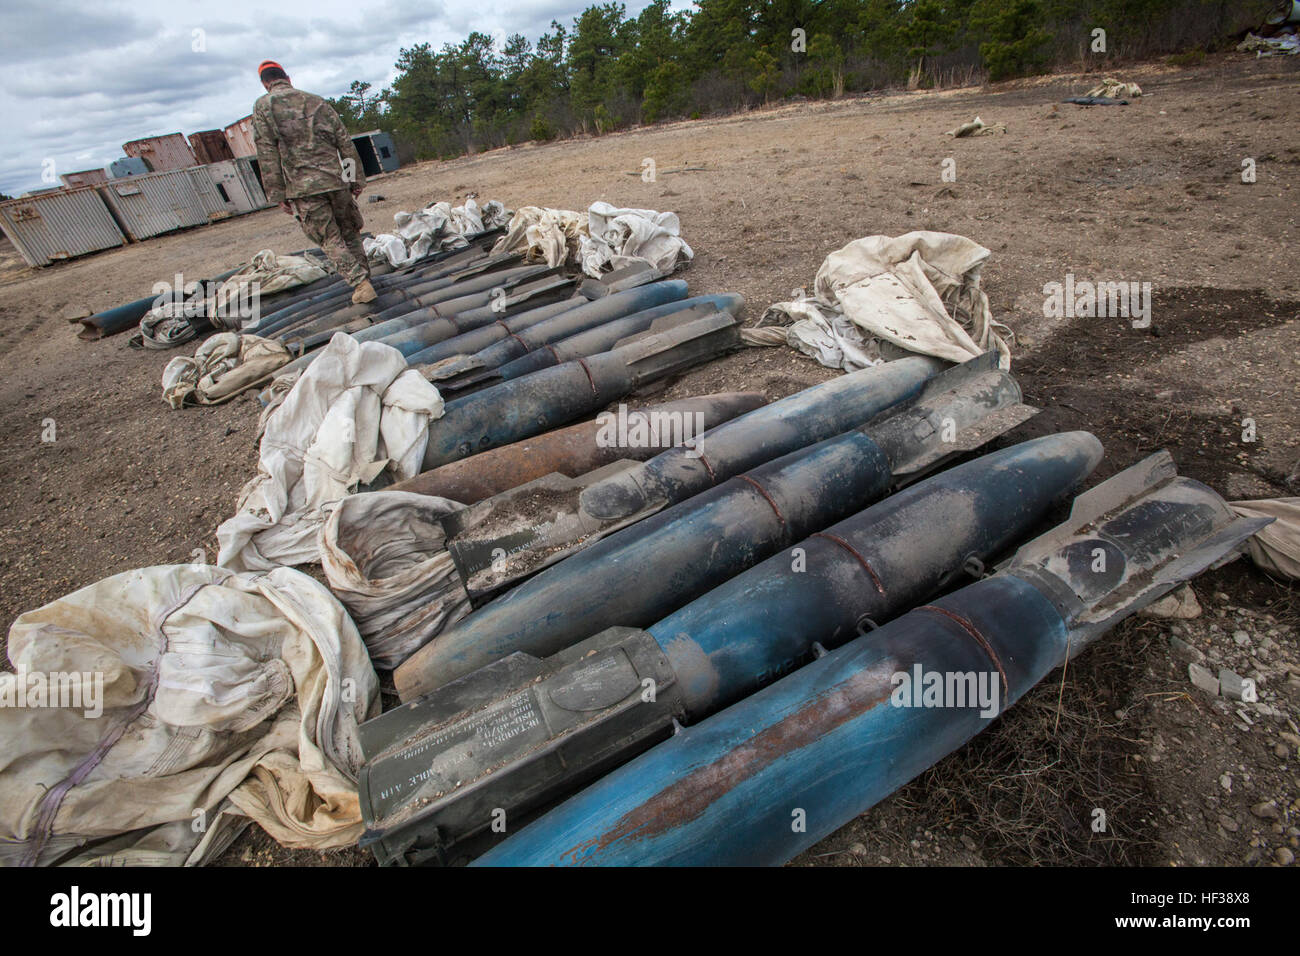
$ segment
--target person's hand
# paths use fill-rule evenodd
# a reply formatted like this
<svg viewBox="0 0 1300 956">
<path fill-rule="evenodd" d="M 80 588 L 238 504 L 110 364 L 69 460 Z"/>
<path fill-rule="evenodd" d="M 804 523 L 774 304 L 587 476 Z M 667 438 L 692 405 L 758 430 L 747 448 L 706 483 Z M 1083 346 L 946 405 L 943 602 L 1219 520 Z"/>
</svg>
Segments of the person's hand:
<svg viewBox="0 0 1300 956">
<path fill-rule="evenodd" d="M 288 201 L 281 201 L 278 205 L 282 212 L 293 215 L 293 209 L 291 205 Z"/>
<path fill-rule="evenodd" d="M 357 197 L 362 193 L 364 186 L 358 183 L 353 183 L 350 187 L 350 191 L 353 197 Z"/>
</svg>

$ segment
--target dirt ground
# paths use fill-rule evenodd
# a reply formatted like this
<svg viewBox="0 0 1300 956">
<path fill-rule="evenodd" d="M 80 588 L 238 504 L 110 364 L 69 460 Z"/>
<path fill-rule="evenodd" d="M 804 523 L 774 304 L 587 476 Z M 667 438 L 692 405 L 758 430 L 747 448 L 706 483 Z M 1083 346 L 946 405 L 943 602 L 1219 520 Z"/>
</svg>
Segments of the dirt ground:
<svg viewBox="0 0 1300 956">
<path fill-rule="evenodd" d="M 1300 58 L 1254 59 L 1233 53 L 1184 71 L 1154 64 L 1122 72 L 1146 93 L 1128 106 L 1086 108 L 1059 103 L 1099 77 L 1056 76 L 983 88 L 812 103 L 412 166 L 372 182 L 362 208 L 370 231 L 385 231 L 396 211 L 466 197 L 580 209 L 595 201 L 677 211 L 697 258 L 685 274 L 694 293 L 741 291 L 750 318 L 810 282 L 825 255 L 858 236 L 929 229 L 965 234 L 993 251 L 982 276 L 996 318 L 1015 330 L 1014 367 L 1028 401 L 1046 410 L 1010 438 L 1085 427 L 1101 437 L 1108 454 L 1094 481 L 1166 447 L 1184 474 L 1205 481 L 1230 499 L 1295 495 L 1300 449 L 1300 278 L 1295 267 L 1300 158 L 1295 121 Z M 1190 622 L 1132 619 L 1032 693 L 972 743 L 799 858 L 798 864 L 883 865 L 1050 863 L 1287 864 L 1300 836 L 1299 607 L 1294 590 L 1238 561 L 1195 582 L 1205 614 Z M 172 354 L 132 351 L 123 336 L 84 344 L 61 314 L 67 307 L 105 308 L 146 295 L 155 281 L 213 276 L 267 247 L 289 252 L 305 244 L 292 219 L 271 210 L 39 270 L 25 269 L 5 242 L 0 272 L 0 622 L 125 568 L 192 560 L 196 548 L 215 554 L 214 528 L 232 512 L 238 489 L 255 471 L 257 405 L 251 393 L 220 407 L 171 411 L 161 399 L 160 373 Z M 835 374 L 785 349 L 748 349 L 684 376 L 659 392 L 665 399 L 727 388 L 759 389 L 774 399 Z M 1078 278 L 1153 283 L 1153 328 L 1136 331 L 1124 319 L 1046 319 L 1043 286 Z M 1256 677 L 1261 703 L 1242 706 L 1204 695 L 1187 681 L 1188 659 Z M 286 853 L 253 828 L 226 853 L 225 863 L 365 863 L 363 853 Z M 943 134 L 977 114 L 1006 133 L 958 140 Z M 940 181 L 946 158 L 956 160 L 956 183 Z M 657 182 L 639 178 L 646 157 L 658 166 Z M 1241 441 L 1245 418 L 1254 419 L 1258 441 Z M 1254 159 L 1257 182 L 1241 182 L 1245 159 Z M 1093 831 L 1096 808 L 1106 811 L 1106 831 Z"/>
</svg>

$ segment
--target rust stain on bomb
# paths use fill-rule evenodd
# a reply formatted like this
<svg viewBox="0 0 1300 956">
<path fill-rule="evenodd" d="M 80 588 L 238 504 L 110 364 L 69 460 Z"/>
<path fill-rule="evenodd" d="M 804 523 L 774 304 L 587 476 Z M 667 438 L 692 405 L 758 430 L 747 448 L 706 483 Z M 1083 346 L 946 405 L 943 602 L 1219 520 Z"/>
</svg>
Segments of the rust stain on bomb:
<svg viewBox="0 0 1300 956">
<path fill-rule="evenodd" d="M 811 744 L 840 726 L 890 699 L 891 689 L 886 686 L 882 692 L 880 676 L 874 668 L 859 672 L 840 684 L 827 690 L 784 719 L 760 732 L 719 759 L 695 770 L 676 783 L 658 792 L 624 816 L 610 830 L 577 845 L 561 854 L 577 864 L 581 855 L 591 848 L 606 848 L 625 838 L 637 839 L 653 837 L 685 825 L 698 817 L 729 792 L 782 757 Z"/>
<path fill-rule="evenodd" d="M 603 447 L 597 442 L 602 423 L 598 420 L 577 424 L 446 464 L 390 486 L 388 490 L 411 492 L 447 498 L 467 506 L 553 472 L 572 478 L 620 459 L 644 460 L 665 451 L 667 446 Z M 710 427 L 762 406 L 764 401 L 760 393 L 740 392 L 714 394 L 638 409 L 639 414 L 674 412 L 705 414 Z"/>
</svg>

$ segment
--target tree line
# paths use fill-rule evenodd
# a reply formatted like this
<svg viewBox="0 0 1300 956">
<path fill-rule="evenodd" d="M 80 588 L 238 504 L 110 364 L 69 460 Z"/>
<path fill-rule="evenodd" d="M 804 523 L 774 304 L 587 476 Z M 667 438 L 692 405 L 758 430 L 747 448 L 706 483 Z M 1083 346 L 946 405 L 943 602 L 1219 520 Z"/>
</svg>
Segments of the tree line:
<svg viewBox="0 0 1300 956">
<path fill-rule="evenodd" d="M 1065 67 L 1099 68 L 1133 59 L 1172 54 L 1190 63 L 1264 19 L 1273 0 L 766 0 L 696 0 L 693 12 L 673 12 L 666 0 L 654 0 L 633 18 L 622 3 L 601 3 L 585 9 L 568 28 L 556 21 L 535 42 L 516 33 L 499 46 L 491 36 L 474 31 L 460 44 L 420 43 L 400 51 L 393 85 L 375 92 L 370 84 L 355 80 L 347 94 L 331 101 L 352 131 L 382 128 L 394 134 L 405 159 L 444 158 L 524 141 L 609 131 L 645 123 L 730 112 L 793 97 L 826 98 L 890 87 L 924 88 L 1010 78 Z"/>
</svg>

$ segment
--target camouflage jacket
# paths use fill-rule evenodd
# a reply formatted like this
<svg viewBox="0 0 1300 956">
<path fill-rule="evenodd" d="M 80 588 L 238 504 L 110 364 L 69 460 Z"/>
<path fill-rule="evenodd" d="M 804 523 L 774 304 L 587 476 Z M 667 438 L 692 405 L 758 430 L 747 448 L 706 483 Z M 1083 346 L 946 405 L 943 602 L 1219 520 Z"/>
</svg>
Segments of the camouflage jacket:
<svg viewBox="0 0 1300 956">
<path fill-rule="evenodd" d="M 277 81 L 255 104 L 252 116 L 253 131 L 262 178 L 268 200 L 276 202 L 338 190 L 356 183 L 364 185 L 365 177 L 360 158 L 345 127 L 333 108 L 321 97 L 292 87 L 287 81 Z"/>
</svg>

